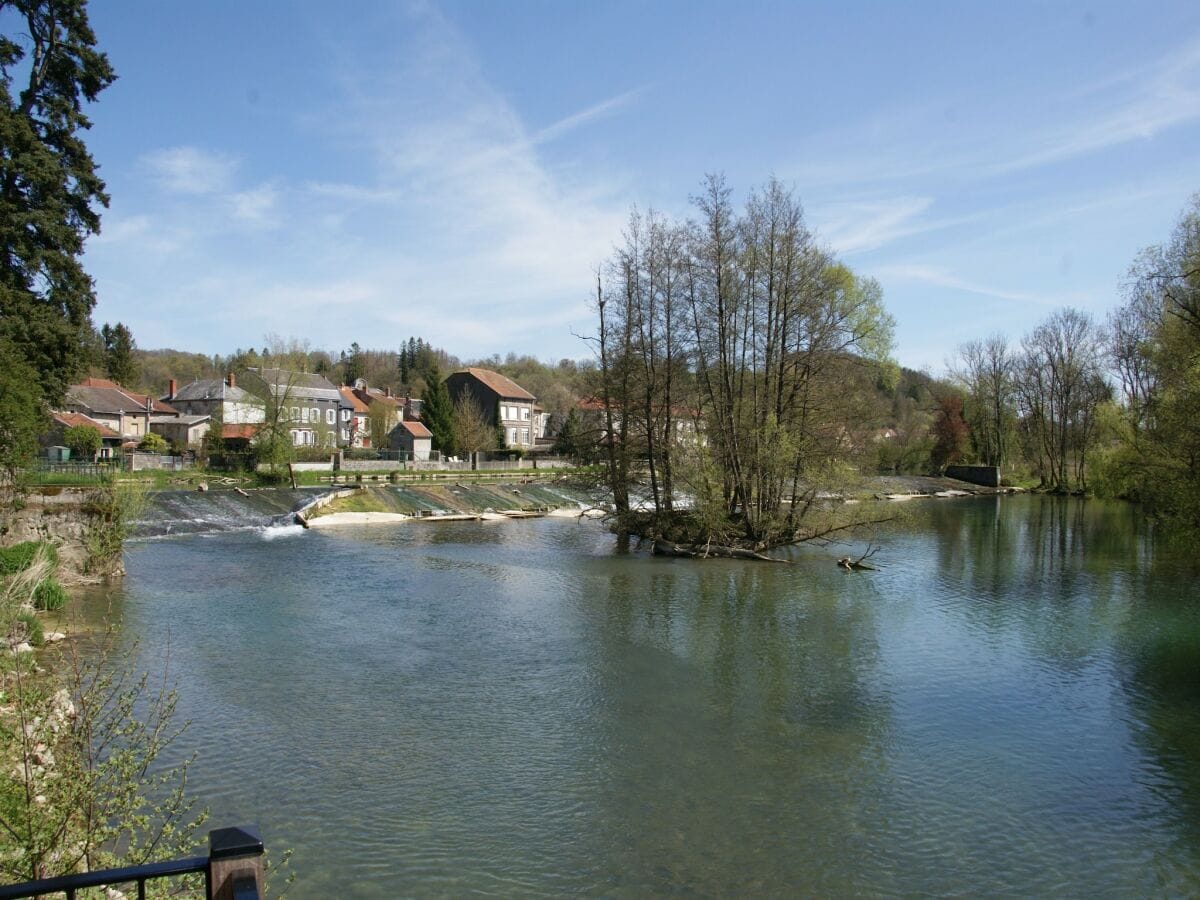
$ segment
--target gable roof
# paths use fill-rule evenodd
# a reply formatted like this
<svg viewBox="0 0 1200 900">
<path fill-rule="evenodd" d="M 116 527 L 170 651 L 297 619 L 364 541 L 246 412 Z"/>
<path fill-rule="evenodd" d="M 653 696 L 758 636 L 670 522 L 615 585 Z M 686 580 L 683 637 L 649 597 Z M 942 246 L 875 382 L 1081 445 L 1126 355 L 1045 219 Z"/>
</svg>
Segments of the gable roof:
<svg viewBox="0 0 1200 900">
<path fill-rule="evenodd" d="M 194 381 L 178 390 L 172 397 L 166 399 L 178 401 L 222 401 L 245 402 L 251 399 L 251 395 L 240 387 L 228 385 L 224 379 L 209 379 Z"/>
<path fill-rule="evenodd" d="M 121 435 L 107 426 L 81 413 L 75 412 L 52 412 L 52 418 L 59 424 L 65 427 L 89 426 L 97 429 L 102 439 L 121 439 Z"/>
<path fill-rule="evenodd" d="M 399 427 L 401 427 L 408 431 L 414 438 L 433 438 L 432 432 L 423 424 L 419 422 L 411 420 L 406 420 L 399 423 Z"/>
<path fill-rule="evenodd" d="M 85 379 L 77 385 L 72 385 L 69 391 L 73 391 L 77 388 L 82 389 L 86 395 L 92 391 L 101 392 L 94 395 L 99 402 L 115 402 L 119 404 L 112 409 L 102 410 L 108 412 L 116 412 L 120 410 L 131 413 L 136 409 L 145 410 L 149 400 L 152 412 L 167 415 L 175 415 L 179 412 L 167 403 L 127 389 L 108 379 L 90 377 Z M 119 399 L 106 392 L 114 392 L 128 399 Z M 100 407 L 90 407 L 100 412 Z"/>
<path fill-rule="evenodd" d="M 511 379 L 499 373 L 481 368 L 470 367 L 455 372 L 456 375 L 465 374 L 475 378 L 503 399 L 515 399 L 531 401 L 536 400 L 534 396 Z"/>
<path fill-rule="evenodd" d="M 222 439 L 243 439 L 248 440 L 253 439 L 260 425 L 252 424 L 227 424 L 222 426 L 222 430 L 221 435 Z"/>
<path fill-rule="evenodd" d="M 346 400 L 352 410 L 357 413 L 364 414 L 369 412 L 368 405 L 358 396 L 353 388 L 346 386 L 341 386 L 338 389 L 343 398 Z"/>
<path fill-rule="evenodd" d="M 267 368 L 247 367 L 246 372 L 257 380 L 262 381 L 273 394 L 289 393 L 295 400 L 310 399 L 341 401 L 342 397 L 335 385 L 322 375 L 275 368 Z"/>
</svg>

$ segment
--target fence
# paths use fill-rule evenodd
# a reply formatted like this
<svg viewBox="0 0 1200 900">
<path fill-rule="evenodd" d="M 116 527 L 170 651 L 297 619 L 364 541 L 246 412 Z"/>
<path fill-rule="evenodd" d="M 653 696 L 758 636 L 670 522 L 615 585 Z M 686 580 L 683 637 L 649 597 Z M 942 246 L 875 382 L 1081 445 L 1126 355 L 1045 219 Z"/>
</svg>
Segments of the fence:
<svg viewBox="0 0 1200 900">
<path fill-rule="evenodd" d="M 136 452 L 130 452 L 123 455 L 123 468 L 129 471 L 157 470 L 178 471 L 192 467 L 192 460 L 182 457 Z"/>
<path fill-rule="evenodd" d="M 206 885 L 205 897 L 211 900 L 256 900 L 264 896 L 263 843 L 255 827 L 244 827 L 217 829 L 209 833 L 209 855 L 51 878 L 0 887 L 0 900 L 18 900 L 50 894 L 63 894 L 69 900 L 74 900 L 77 892 L 89 888 L 136 884 L 138 898 L 146 897 L 146 882 L 204 872 Z"/>
</svg>

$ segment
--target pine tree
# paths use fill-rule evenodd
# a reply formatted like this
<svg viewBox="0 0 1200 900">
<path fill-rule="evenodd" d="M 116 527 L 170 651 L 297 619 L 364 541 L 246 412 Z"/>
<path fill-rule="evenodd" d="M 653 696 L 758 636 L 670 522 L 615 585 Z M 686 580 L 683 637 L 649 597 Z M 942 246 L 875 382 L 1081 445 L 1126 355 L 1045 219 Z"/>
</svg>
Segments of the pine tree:
<svg viewBox="0 0 1200 900">
<path fill-rule="evenodd" d="M 80 134 L 92 124 L 83 112 L 83 102 L 92 102 L 116 77 L 105 54 L 97 51 L 84 0 L 0 0 L 0 11 L 13 33 L 0 36 L 0 335 L 7 338 L 39 375 L 48 400 L 55 404 L 84 365 L 90 313 L 95 301 L 93 286 L 80 261 L 86 238 L 100 230 L 98 206 L 107 206 L 108 195 Z M 23 81 L 14 96 L 14 77 Z"/>
<path fill-rule="evenodd" d="M 106 324 L 100 329 L 104 347 L 104 364 L 106 373 L 110 379 L 125 387 L 134 387 L 139 375 L 139 367 L 133 353 L 136 346 L 130 329 L 119 321 L 114 327 Z"/>
<path fill-rule="evenodd" d="M 428 388 L 423 399 L 422 408 L 422 419 L 433 435 L 434 448 L 440 450 L 443 455 L 453 455 L 456 449 L 454 442 L 454 409 L 446 386 L 435 364 L 427 370 L 424 375 Z"/>
</svg>

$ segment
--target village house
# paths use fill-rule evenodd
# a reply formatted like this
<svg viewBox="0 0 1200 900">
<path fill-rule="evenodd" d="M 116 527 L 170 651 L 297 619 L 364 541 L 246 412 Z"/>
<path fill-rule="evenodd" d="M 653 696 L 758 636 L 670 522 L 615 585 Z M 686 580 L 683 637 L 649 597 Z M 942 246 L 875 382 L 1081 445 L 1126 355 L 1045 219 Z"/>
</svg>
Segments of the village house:
<svg viewBox="0 0 1200 900">
<path fill-rule="evenodd" d="M 465 395 L 474 398 L 487 424 L 502 429 L 506 446 L 511 448 L 532 449 L 536 440 L 538 423 L 535 419 L 536 398 L 514 381 L 494 371 L 480 368 L 469 368 L 452 373 L 444 380 L 452 401 L 456 403 Z"/>
<path fill-rule="evenodd" d="M 369 387 L 364 379 L 356 379 L 353 388 L 354 395 L 369 407 L 382 403 L 382 408 L 388 411 L 387 428 L 388 433 L 402 420 L 420 420 L 422 400 L 414 398 L 394 395 L 390 388 L 383 389 Z"/>
<path fill-rule="evenodd" d="M 391 449 L 407 452 L 412 460 L 426 461 L 432 458 L 432 433 L 423 423 L 410 420 L 405 420 L 396 425 L 389 435 Z"/>
<path fill-rule="evenodd" d="M 353 448 L 371 448 L 370 415 L 369 406 L 358 396 L 352 387 L 342 386 L 338 389 L 345 403 L 341 410 L 340 442 L 342 446 Z"/>
<path fill-rule="evenodd" d="M 151 420 L 161 417 L 176 418 L 180 412 L 169 404 L 127 389 L 107 379 L 89 378 L 68 388 L 61 411 L 80 413 L 121 435 L 124 444 L 135 445 L 152 431 Z"/>
<path fill-rule="evenodd" d="M 299 447 L 318 447 L 332 449 L 338 447 L 344 409 L 352 412 L 351 408 L 336 386 L 322 375 L 271 368 L 248 367 L 240 380 L 243 388 L 261 401 L 266 410 L 269 402 L 279 405 L 281 417 L 287 421 L 293 445 Z"/>
<path fill-rule="evenodd" d="M 65 433 L 68 428 L 86 426 L 95 428 L 101 438 L 101 445 L 96 454 L 97 459 L 111 459 L 118 453 L 124 441 L 123 436 L 99 421 L 77 412 L 51 412 L 51 427 L 39 437 L 39 443 L 43 450 L 50 452 L 55 448 L 65 448 Z"/>
<path fill-rule="evenodd" d="M 238 386 L 233 372 L 224 379 L 196 380 L 178 389 L 176 379 L 169 380 L 168 394 L 161 399 L 186 415 L 204 415 L 217 418 L 225 425 L 258 424 L 263 422 L 265 415 L 263 402 Z"/>
</svg>

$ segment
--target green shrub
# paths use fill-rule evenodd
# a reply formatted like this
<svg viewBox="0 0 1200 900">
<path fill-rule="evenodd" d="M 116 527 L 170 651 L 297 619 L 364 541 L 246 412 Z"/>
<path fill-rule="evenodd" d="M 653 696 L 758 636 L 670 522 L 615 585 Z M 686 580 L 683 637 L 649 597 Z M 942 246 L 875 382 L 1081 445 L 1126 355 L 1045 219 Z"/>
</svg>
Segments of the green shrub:
<svg viewBox="0 0 1200 900">
<path fill-rule="evenodd" d="M 39 549 L 44 546 L 48 561 L 52 568 L 56 566 L 58 561 L 57 552 L 53 545 L 47 542 L 27 541 L 5 548 L 0 548 L 0 574 L 9 575 L 23 571 L 31 565 Z"/>
<path fill-rule="evenodd" d="M 25 639 L 34 647 L 41 647 L 44 643 L 44 627 L 39 617 L 34 613 L 26 611 L 17 615 L 17 621 L 23 627 Z"/>
<path fill-rule="evenodd" d="M 47 611 L 59 610 L 66 604 L 67 594 L 61 585 L 54 578 L 47 578 L 40 583 L 35 590 L 33 600 L 36 609 Z"/>
</svg>

